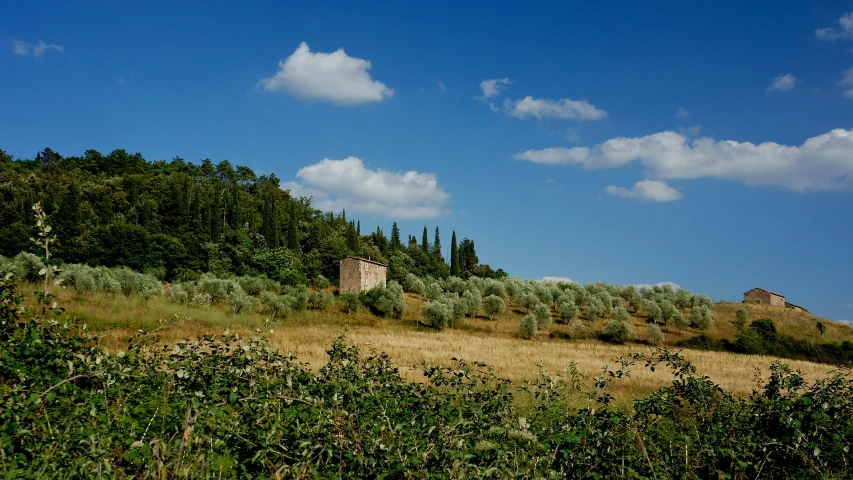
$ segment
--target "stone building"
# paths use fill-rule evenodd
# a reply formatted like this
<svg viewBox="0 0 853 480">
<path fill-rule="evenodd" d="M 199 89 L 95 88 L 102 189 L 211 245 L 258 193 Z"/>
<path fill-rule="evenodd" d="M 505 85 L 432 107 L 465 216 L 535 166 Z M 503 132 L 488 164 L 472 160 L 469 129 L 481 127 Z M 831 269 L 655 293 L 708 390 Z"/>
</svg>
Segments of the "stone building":
<svg viewBox="0 0 853 480">
<path fill-rule="evenodd" d="M 744 293 L 744 303 L 754 303 L 766 305 L 785 307 L 786 305 L 785 298 L 783 295 L 760 288 L 754 288 Z"/>
<path fill-rule="evenodd" d="M 340 282 L 339 292 L 355 294 L 368 291 L 379 286 L 385 287 L 387 266 L 374 260 L 350 256 L 343 258 L 340 262 Z"/>
</svg>

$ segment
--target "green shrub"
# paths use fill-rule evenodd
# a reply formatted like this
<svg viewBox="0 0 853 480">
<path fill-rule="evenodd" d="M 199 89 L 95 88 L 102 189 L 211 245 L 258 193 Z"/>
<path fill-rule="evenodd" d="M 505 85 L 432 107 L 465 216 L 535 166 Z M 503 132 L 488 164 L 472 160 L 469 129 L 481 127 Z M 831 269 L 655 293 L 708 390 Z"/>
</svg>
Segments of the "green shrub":
<svg viewBox="0 0 853 480">
<path fill-rule="evenodd" d="M 331 285 L 330 281 L 324 276 L 322 275 L 318 275 L 314 283 L 317 289 L 328 289 Z"/>
<path fill-rule="evenodd" d="M 736 313 L 736 319 L 735 323 L 737 328 L 739 332 L 743 332 L 746 328 L 748 323 L 748 312 L 744 309 L 738 309 Z"/>
<path fill-rule="evenodd" d="M 190 307 L 204 309 L 209 309 L 212 303 L 212 299 L 210 294 L 204 293 L 199 293 L 194 295 L 188 304 Z"/>
<path fill-rule="evenodd" d="M 350 294 L 341 294 L 338 298 L 341 304 L 341 310 L 348 314 L 352 313 L 357 312 L 361 306 L 361 302 L 358 295 Z"/>
</svg>

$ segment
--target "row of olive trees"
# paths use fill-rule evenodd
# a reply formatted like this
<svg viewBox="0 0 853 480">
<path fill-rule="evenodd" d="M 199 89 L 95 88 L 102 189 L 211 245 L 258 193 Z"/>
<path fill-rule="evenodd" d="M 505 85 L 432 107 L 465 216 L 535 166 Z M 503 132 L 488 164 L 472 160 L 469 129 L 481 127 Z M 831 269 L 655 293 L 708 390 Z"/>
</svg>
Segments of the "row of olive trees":
<svg viewBox="0 0 853 480">
<path fill-rule="evenodd" d="M 111 294 L 138 295 L 147 301 L 152 297 L 161 293 L 161 282 L 154 276 L 137 272 L 125 267 L 92 267 L 82 264 L 66 264 L 61 266 L 56 281 L 65 288 L 71 289 L 79 296 L 96 292 Z M 14 257 L 8 258 L 0 257 L 0 271 L 12 272 L 18 278 L 33 284 L 41 279 L 39 272 L 43 271 L 45 265 L 42 259 L 34 254 L 23 252 Z"/>
<path fill-rule="evenodd" d="M 424 306 L 423 314 L 434 326 L 446 326 L 461 322 L 467 316 L 474 316 L 482 309 L 491 319 L 505 308 L 507 302 L 524 310 L 530 317 L 523 320 L 520 335 L 524 337 L 535 337 L 535 328 L 551 322 L 554 315 L 560 323 L 570 324 L 582 314 L 586 318 L 587 326 L 591 327 L 596 320 L 608 317 L 612 319 L 604 331 L 617 341 L 631 337 L 630 314 L 646 316 L 652 324 L 672 322 L 679 330 L 692 326 L 701 329 L 709 329 L 713 322 L 710 297 L 698 295 L 684 289 L 676 289 L 667 284 L 645 287 L 613 285 L 599 282 L 582 285 L 570 282 L 547 282 L 506 278 L 500 280 L 472 277 L 466 280 L 457 277 L 441 278 L 421 278 L 409 273 L 402 284 L 406 291 L 424 296 L 428 299 Z M 662 335 L 659 326 L 648 327 L 653 341 Z M 573 323 L 573 332 L 579 328 Z"/>
</svg>

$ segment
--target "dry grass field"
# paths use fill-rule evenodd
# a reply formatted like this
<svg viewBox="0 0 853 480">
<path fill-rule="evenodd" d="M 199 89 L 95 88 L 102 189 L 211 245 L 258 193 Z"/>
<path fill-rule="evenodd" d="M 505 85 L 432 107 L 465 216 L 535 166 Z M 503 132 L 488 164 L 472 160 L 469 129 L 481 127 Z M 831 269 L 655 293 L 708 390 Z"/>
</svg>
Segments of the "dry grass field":
<svg viewBox="0 0 853 480">
<path fill-rule="evenodd" d="M 388 353 L 406 377 L 414 381 L 422 381 L 421 368 L 423 364 L 451 364 L 453 358 L 484 362 L 495 367 L 495 374 L 517 381 L 534 379 L 542 367 L 550 373 L 561 372 L 573 361 L 588 383 L 618 356 L 647 351 L 643 344 L 612 345 L 593 340 L 550 339 L 549 334 L 554 329 L 568 330 L 568 326 L 555 324 L 540 331 L 535 340 L 522 340 L 516 337 L 523 311 L 510 308 L 493 322 L 485 318 L 468 319 L 464 327 L 439 331 L 420 325 L 422 298 L 407 294 L 408 311 L 402 320 L 381 319 L 363 310 L 349 315 L 339 312 L 302 312 L 292 318 L 267 323 L 265 315 L 254 313 L 232 315 L 225 307 L 215 306 L 206 311 L 172 303 L 163 297 L 154 297 L 146 304 L 141 298 L 93 294 L 80 297 L 69 291 L 58 291 L 58 304 L 66 309 L 66 315 L 84 322 L 102 335 L 102 346 L 109 351 L 116 352 L 126 348 L 128 338 L 141 328 L 155 328 L 162 319 L 164 325 L 157 337 L 164 345 L 205 334 L 221 334 L 226 328 L 244 335 L 266 334 L 274 348 L 290 353 L 318 369 L 328 360 L 325 351 L 344 330 L 348 343 L 358 346 L 365 352 L 371 349 Z M 755 386 L 757 378 L 766 378 L 774 358 L 705 351 L 684 350 L 685 356 L 721 386 L 746 396 Z M 737 308 L 747 308 L 751 319 L 766 317 L 775 319 L 781 333 L 818 338 L 813 318 L 807 314 L 765 306 L 733 304 L 716 304 L 714 310 L 716 322 L 709 335 L 733 339 L 737 333 L 733 323 Z M 666 370 L 650 371 L 639 364 L 632 369 L 631 378 L 615 382 L 613 392 L 621 401 L 629 401 L 669 383 L 673 377 Z M 832 366 L 802 361 L 784 360 L 792 368 L 800 370 L 808 380 L 824 377 L 833 370 Z M 826 341 L 853 339 L 853 327 L 829 322 Z M 669 327 L 663 327 L 668 345 L 698 333 L 690 329 L 680 333 Z M 636 342 L 643 342 L 646 336 L 645 319 L 632 318 Z M 31 290 L 24 288 L 26 298 L 33 299 Z"/>
</svg>

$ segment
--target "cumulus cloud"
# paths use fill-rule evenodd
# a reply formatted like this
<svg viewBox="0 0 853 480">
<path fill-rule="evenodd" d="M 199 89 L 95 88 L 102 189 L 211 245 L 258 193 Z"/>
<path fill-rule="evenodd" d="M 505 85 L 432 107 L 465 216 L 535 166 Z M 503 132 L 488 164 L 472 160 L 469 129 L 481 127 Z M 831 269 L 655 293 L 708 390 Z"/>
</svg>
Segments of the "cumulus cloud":
<svg viewBox="0 0 853 480">
<path fill-rule="evenodd" d="M 846 190 L 853 187 L 853 130 L 837 129 L 808 139 L 802 145 L 791 146 L 770 142 L 755 144 L 749 142 L 723 141 L 707 137 L 693 139 L 670 130 L 642 137 L 627 138 L 621 137 L 609 140 L 592 148 L 584 147 L 531 150 L 515 154 L 517 160 L 548 164 L 578 164 L 588 169 L 613 168 L 620 167 L 636 161 L 646 167 L 646 176 L 655 179 L 693 179 L 706 177 L 737 181 L 750 185 L 780 186 L 799 192 L 829 190 Z"/>
<path fill-rule="evenodd" d="M 674 201 L 682 198 L 682 194 L 678 191 L 668 185 L 665 181 L 655 180 L 643 180 L 637 182 L 630 190 L 623 187 L 609 186 L 605 189 L 606 193 L 625 198 L 634 198 L 662 202 Z"/>
<path fill-rule="evenodd" d="M 534 99 L 531 95 L 518 100 L 505 99 L 504 108 L 508 114 L 521 119 L 535 117 L 539 119 L 546 118 L 582 120 L 599 120 L 607 117 L 607 112 L 594 106 L 586 100 L 573 100 L 565 98 L 556 101 L 548 99 Z"/>
<path fill-rule="evenodd" d="M 31 56 L 35 58 L 38 58 L 48 50 L 55 50 L 61 53 L 64 53 L 64 48 L 62 45 L 50 43 L 51 44 L 46 43 L 39 39 L 36 44 L 34 44 L 20 40 L 13 40 L 12 46 L 12 50 L 14 54 L 22 56 Z"/>
<path fill-rule="evenodd" d="M 503 91 L 505 91 L 508 85 L 512 83 L 509 78 L 499 79 L 483 80 L 480 84 L 481 89 L 483 94 L 482 98 L 487 99 L 501 95 Z"/>
<path fill-rule="evenodd" d="M 690 113 L 684 108 L 680 106 L 679 106 L 677 110 L 676 111 L 675 117 L 685 119 L 689 117 Z"/>
<path fill-rule="evenodd" d="M 838 29 L 831 27 L 820 28 L 815 30 L 815 33 L 818 39 L 834 42 L 840 39 L 843 40 L 853 38 L 853 12 L 851 12 L 841 16 L 838 21 L 839 27 Z"/>
<path fill-rule="evenodd" d="M 561 276 L 544 276 L 539 282 L 566 283 L 576 283 L 571 279 L 567 277 Z"/>
<path fill-rule="evenodd" d="M 775 77 L 773 79 L 768 87 L 768 91 L 774 91 L 783 92 L 792 90 L 795 86 L 798 80 L 793 74 L 789 73 L 787 74 Z"/>
<path fill-rule="evenodd" d="M 261 80 L 258 84 L 267 91 L 286 91 L 296 96 L 310 99 L 326 101 L 340 105 L 355 105 L 381 101 L 392 96 L 394 91 L 381 82 L 373 80 L 368 72 L 371 68 L 371 61 L 348 56 L 342 48 L 332 53 L 312 52 L 306 42 L 302 42 L 292 55 L 279 63 L 279 70 L 275 75 Z"/>
<path fill-rule="evenodd" d="M 844 74 L 843 79 L 837 84 L 845 89 L 842 94 L 847 99 L 853 100 L 853 68 L 849 68 Z"/>
<path fill-rule="evenodd" d="M 447 213 L 444 207 L 450 196 L 439 185 L 435 174 L 412 171 L 401 173 L 367 169 L 359 158 L 349 157 L 342 160 L 325 159 L 316 164 L 307 166 L 299 170 L 296 175 L 298 181 L 283 183 L 282 188 L 290 190 L 294 196 L 313 196 L 314 206 L 325 211 L 336 211 L 344 209 L 398 219 L 433 218 Z"/>
</svg>

